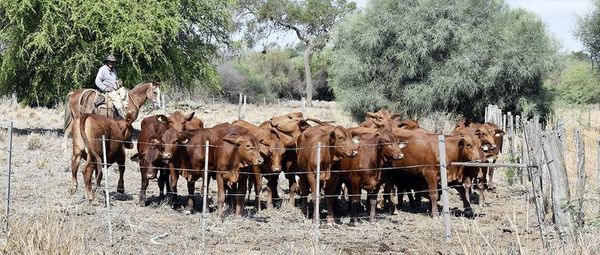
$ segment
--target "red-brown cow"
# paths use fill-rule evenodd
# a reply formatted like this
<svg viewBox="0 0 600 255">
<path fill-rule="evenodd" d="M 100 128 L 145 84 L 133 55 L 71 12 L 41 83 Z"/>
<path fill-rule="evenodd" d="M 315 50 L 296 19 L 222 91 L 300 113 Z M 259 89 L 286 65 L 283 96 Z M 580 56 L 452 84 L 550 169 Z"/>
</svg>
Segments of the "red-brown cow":
<svg viewBox="0 0 600 255">
<path fill-rule="evenodd" d="M 404 150 L 405 156 L 403 159 L 392 161 L 392 166 L 400 168 L 396 171 L 404 171 L 411 174 L 423 176 L 428 184 L 429 190 L 429 196 L 431 203 L 431 210 L 432 216 L 438 216 L 437 205 L 439 172 L 438 139 L 438 135 L 434 134 L 426 134 L 409 130 L 398 129 L 394 129 L 394 133 L 401 139 L 407 142 L 409 146 Z M 473 135 L 465 135 L 464 137 L 450 136 L 446 136 L 445 142 L 446 148 L 446 161 L 449 165 L 451 162 L 482 161 L 484 157 L 481 150 L 481 144 L 478 138 Z M 448 165 L 447 172 L 449 185 L 453 185 L 459 193 L 465 209 L 465 215 L 469 216 L 473 213 L 469 202 L 466 197 L 466 192 L 464 187 L 462 186 L 463 176 L 462 168 L 455 166 Z"/>
<path fill-rule="evenodd" d="M 330 132 L 318 127 L 310 127 L 302 133 L 298 139 L 297 144 L 297 161 L 299 172 L 306 172 L 306 174 L 299 174 L 300 178 L 300 186 L 302 199 L 302 211 L 305 215 L 307 211 L 307 198 L 310 189 L 316 197 L 320 191 L 316 189 L 316 181 L 322 181 L 325 188 L 331 176 L 331 166 L 333 162 L 345 157 L 350 157 L 358 155 L 358 139 L 353 137 L 348 130 L 341 126 L 336 127 L 331 127 Z M 321 143 L 320 162 L 320 170 L 321 168 L 320 180 L 316 180 L 317 160 L 317 146 L 319 142 Z"/>
<path fill-rule="evenodd" d="M 102 145 L 102 138 L 103 134 L 107 140 L 105 144 L 107 154 L 106 157 L 108 164 L 117 163 L 120 172 L 117 189 L 117 193 L 124 193 L 124 182 L 123 177 L 125 169 L 125 148 L 131 149 L 133 146 L 131 139 L 133 132 L 133 128 L 130 123 L 131 117 L 127 116 L 126 120 L 115 120 L 96 115 L 88 114 L 82 114 L 75 122 L 72 127 L 73 145 L 73 151 L 71 163 L 72 179 L 71 194 L 75 193 L 78 185 L 77 180 L 77 173 L 79 166 L 80 159 L 86 156 L 86 162 L 83 173 L 87 199 L 91 202 L 94 198 L 94 193 L 92 190 L 92 175 L 95 167 L 96 169 L 96 185 L 100 186 L 102 175 L 102 164 L 104 155 Z"/>
<path fill-rule="evenodd" d="M 370 205 L 370 220 L 373 222 L 375 218 L 377 195 L 379 189 L 382 173 L 380 169 L 387 162 L 393 159 L 398 160 L 403 157 L 402 149 L 406 147 L 406 143 L 401 142 L 392 132 L 391 127 L 384 127 L 373 133 L 362 134 L 359 140 L 358 155 L 354 157 L 342 158 L 338 168 L 333 170 L 341 171 L 332 173 L 330 182 L 326 189 L 328 209 L 327 222 L 332 225 L 334 218 L 333 212 L 335 200 L 334 196 L 339 188 L 338 182 L 341 181 L 349 185 L 349 194 L 351 201 L 351 211 L 352 221 L 356 216 L 356 210 L 360 202 L 361 189 L 365 189 L 368 192 L 367 199 Z"/>
<path fill-rule="evenodd" d="M 281 170 L 281 161 L 285 148 L 279 137 L 279 132 L 273 128 L 261 128 L 245 121 L 240 120 L 232 123 L 235 126 L 240 126 L 245 128 L 258 139 L 260 146 L 260 152 L 265 161 L 262 165 L 243 169 L 247 173 L 241 175 L 238 184 L 238 191 L 236 213 L 237 217 L 241 215 L 241 210 L 245 202 L 246 187 L 250 187 L 250 172 L 254 175 L 253 181 L 255 192 L 255 206 L 256 210 L 260 210 L 260 193 L 262 189 L 262 174 L 266 174 L 267 181 L 274 178 L 278 178 L 278 174 Z M 277 182 L 269 181 L 266 189 L 267 193 L 267 208 L 273 208 L 272 192 L 277 189 L 277 186 L 272 186 Z M 245 186 L 247 182 L 249 186 Z"/>
<path fill-rule="evenodd" d="M 173 193 L 177 192 L 176 186 L 179 174 L 187 180 L 188 192 L 188 201 L 186 209 L 191 212 L 194 206 L 193 201 L 193 196 L 195 188 L 195 182 L 203 175 L 204 163 L 206 158 L 205 151 L 205 141 L 208 141 L 214 148 L 210 147 L 208 158 L 209 166 L 217 171 L 209 173 L 217 180 L 218 199 L 217 204 L 219 217 L 223 217 L 223 204 L 225 200 L 225 183 L 231 188 L 238 182 L 240 168 L 255 165 L 259 165 L 263 163 L 263 159 L 258 151 L 259 143 L 253 135 L 249 134 L 244 128 L 232 126 L 228 128 L 223 125 L 215 128 L 187 131 L 182 132 L 178 135 L 173 135 L 169 137 L 178 137 L 174 140 L 165 140 L 165 143 L 176 143 L 185 146 L 178 146 L 174 157 L 169 164 L 171 178 L 170 179 L 171 189 Z M 173 134 L 177 132 L 170 128 L 165 134 Z M 172 149 L 165 147 L 165 151 Z"/>
</svg>

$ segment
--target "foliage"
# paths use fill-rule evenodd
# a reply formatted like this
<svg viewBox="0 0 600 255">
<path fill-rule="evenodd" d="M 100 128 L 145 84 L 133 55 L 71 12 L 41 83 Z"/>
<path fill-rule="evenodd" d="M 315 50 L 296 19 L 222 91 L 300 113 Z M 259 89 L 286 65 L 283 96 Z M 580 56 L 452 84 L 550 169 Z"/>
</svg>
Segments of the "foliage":
<svg viewBox="0 0 600 255">
<path fill-rule="evenodd" d="M 578 17 L 578 22 L 576 31 L 575 35 L 579 38 L 590 55 L 591 63 L 597 63 L 600 59 L 600 4 L 600 0 L 594 0 L 593 3 L 594 7 L 593 7 L 592 11 L 585 15 Z"/>
<path fill-rule="evenodd" d="M 0 93 L 5 94 L 16 92 L 20 100 L 29 104 L 37 101 L 42 104 L 49 104 L 64 97 L 71 90 L 84 87 L 92 87 L 97 70 L 108 53 L 114 53 L 119 60 L 118 72 L 125 85 L 131 87 L 140 82 L 158 77 L 177 86 L 188 86 L 198 79 L 205 86 L 216 86 L 218 82 L 216 71 L 211 63 L 220 45 L 227 43 L 232 24 L 232 0 L 190 0 L 168 1 L 150 0 L 146 1 L 134 0 L 85 1 L 77 0 L 2 0 L 0 4 L 0 13 L 5 13 L 0 20 L 6 27 L 0 31 L 0 44 L 7 47 L 1 52 L 2 65 L 0 69 Z"/>
<path fill-rule="evenodd" d="M 247 40 L 252 47 L 256 41 L 266 38 L 272 31 L 287 31 L 295 33 L 298 39 L 305 44 L 303 64 L 305 71 L 309 74 L 305 76 L 306 88 L 306 93 L 309 107 L 311 103 L 313 87 L 310 60 L 313 50 L 318 50 L 324 47 L 329 38 L 330 32 L 334 25 L 349 13 L 356 9 L 356 3 L 345 0 L 304 0 L 300 1 L 294 0 L 237 0 L 240 6 L 243 19 L 245 19 L 244 33 Z"/>
<path fill-rule="evenodd" d="M 456 1 L 414 0 L 403 1 L 387 0 L 371 0 L 362 13 L 354 14 L 337 28 L 334 34 L 334 46 L 330 81 L 339 102 L 357 118 L 363 118 L 364 112 L 383 107 L 413 115 L 420 115 L 433 111 L 447 111 L 459 113 L 477 119 L 482 119 L 485 106 L 493 102 L 506 110 L 526 115 L 537 113 L 544 115 L 550 110 L 550 94 L 542 85 L 543 78 L 551 71 L 556 61 L 556 48 L 554 40 L 548 35 L 544 25 L 538 17 L 521 9 L 511 9 L 503 1 L 463 0 Z"/>
<path fill-rule="evenodd" d="M 600 103 L 600 75 L 594 70 L 589 62 L 581 59 L 576 56 L 565 57 L 565 67 L 561 71 L 557 72 L 556 77 L 547 81 L 547 86 L 554 91 L 554 92 L 561 101 L 572 104 L 595 104 Z"/>
</svg>

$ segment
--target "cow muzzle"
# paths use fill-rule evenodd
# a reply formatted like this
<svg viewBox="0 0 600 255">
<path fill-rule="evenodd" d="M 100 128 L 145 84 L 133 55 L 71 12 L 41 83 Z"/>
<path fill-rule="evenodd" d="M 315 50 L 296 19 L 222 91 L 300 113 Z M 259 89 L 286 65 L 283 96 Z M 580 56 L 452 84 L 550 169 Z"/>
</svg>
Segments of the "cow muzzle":
<svg viewBox="0 0 600 255">
<path fill-rule="evenodd" d="M 353 150 L 351 156 L 353 157 L 358 155 L 358 151 L 357 150 Z"/>
<path fill-rule="evenodd" d="M 171 159 L 173 155 L 170 153 L 164 153 L 162 154 L 163 158 L 164 159 L 169 160 Z"/>
<path fill-rule="evenodd" d="M 261 157 L 259 157 L 255 162 L 254 164 L 257 165 L 262 165 L 264 163 L 264 159 Z"/>
<path fill-rule="evenodd" d="M 272 167 L 272 171 L 275 172 L 280 172 L 281 171 L 281 167 Z"/>
<path fill-rule="evenodd" d="M 404 154 L 402 153 L 398 153 L 400 154 L 396 154 L 394 157 L 395 160 L 398 160 L 404 158 Z"/>
</svg>

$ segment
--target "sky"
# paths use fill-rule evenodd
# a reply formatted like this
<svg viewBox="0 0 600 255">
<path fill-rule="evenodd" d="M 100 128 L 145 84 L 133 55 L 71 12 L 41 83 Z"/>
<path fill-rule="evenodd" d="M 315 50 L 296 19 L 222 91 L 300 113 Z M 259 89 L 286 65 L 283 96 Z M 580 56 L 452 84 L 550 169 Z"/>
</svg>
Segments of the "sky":
<svg viewBox="0 0 600 255">
<path fill-rule="evenodd" d="M 525 9 L 534 13 L 541 17 L 551 34 L 559 41 L 563 52 L 578 51 L 584 48 L 574 35 L 575 28 L 577 23 L 577 17 L 586 14 L 591 10 L 592 6 L 591 0 L 505 0 L 512 7 L 517 7 Z M 368 0 L 355 0 L 360 9 L 367 5 Z"/>
</svg>

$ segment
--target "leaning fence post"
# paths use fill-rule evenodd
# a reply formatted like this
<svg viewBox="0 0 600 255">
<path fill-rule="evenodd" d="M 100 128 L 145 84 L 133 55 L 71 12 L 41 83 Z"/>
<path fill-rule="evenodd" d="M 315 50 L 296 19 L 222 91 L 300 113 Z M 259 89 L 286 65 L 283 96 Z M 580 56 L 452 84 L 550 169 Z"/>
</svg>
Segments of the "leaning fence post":
<svg viewBox="0 0 600 255">
<path fill-rule="evenodd" d="M 532 186 L 532 193 L 534 200 L 540 233 L 540 235 L 544 249 L 548 247 L 548 242 L 546 238 L 546 230 L 544 216 L 544 209 L 542 189 L 540 185 L 541 159 L 537 159 L 536 150 L 540 150 L 536 146 L 536 137 L 535 124 L 529 122 L 523 124 L 524 144 L 525 150 L 527 153 L 526 157 L 528 166 L 527 170 Z"/>
<path fill-rule="evenodd" d="M 317 146 L 316 159 L 316 189 L 317 190 L 313 191 L 315 196 L 314 205 L 314 211 L 313 216 L 314 220 L 315 242 L 314 254 L 320 254 L 319 246 L 320 224 L 320 182 L 321 160 L 321 142 L 318 142 Z"/>
<path fill-rule="evenodd" d="M 549 132 L 544 136 L 542 148 L 546 159 L 551 185 L 553 213 L 557 231 L 561 239 L 568 235 L 572 226 L 572 215 L 562 207 L 562 203 L 570 200 L 570 194 L 565 163 L 563 155 L 559 150 L 558 135 L 554 132 Z"/>
<path fill-rule="evenodd" d="M 301 99 L 302 111 L 304 119 L 305 118 L 307 118 L 306 107 L 306 100 L 303 96 Z"/>
<path fill-rule="evenodd" d="M 103 161 L 103 173 L 105 185 L 105 198 L 106 206 L 108 210 L 107 216 L 108 218 L 108 223 L 109 239 L 111 244 L 113 243 L 112 232 L 112 223 L 110 205 L 109 195 L 108 178 L 108 166 L 106 150 L 106 140 L 105 135 L 102 135 L 102 139 Z"/>
<path fill-rule="evenodd" d="M 246 117 L 246 111 L 247 99 L 247 95 L 244 95 L 243 98 L 243 106 L 242 119 L 245 119 Z"/>
<path fill-rule="evenodd" d="M 207 181 L 209 177 L 208 178 L 209 148 L 209 142 L 207 139 L 205 142 L 205 159 L 204 164 L 203 187 L 203 197 L 202 216 L 203 220 L 202 227 L 202 253 L 205 254 L 206 252 L 206 222 L 207 206 L 208 202 L 207 200 L 208 194 L 207 196 L 208 190 L 208 183 Z"/>
<path fill-rule="evenodd" d="M 12 165 L 12 159 L 13 127 L 13 122 L 11 122 L 9 128 L 8 132 L 9 140 L 7 151 L 8 151 L 7 167 L 6 174 L 7 178 L 6 199 L 6 212 L 5 219 L 6 217 L 5 228 L 5 232 L 9 233 L 8 232 L 9 228 L 10 202 L 11 183 Z"/>
<path fill-rule="evenodd" d="M 439 154 L 440 171 L 441 183 L 442 187 L 443 217 L 445 229 L 445 242 L 450 243 L 451 241 L 451 234 L 449 214 L 448 188 L 447 175 L 447 164 L 446 157 L 445 138 L 444 134 L 438 136 L 439 144 Z M 432 203 L 436 203 L 434 200 Z"/>
<path fill-rule="evenodd" d="M 580 130 L 576 129 L 574 131 L 574 140 L 576 148 L 577 162 L 577 177 L 578 175 L 576 192 L 577 200 L 578 206 L 577 204 L 576 222 L 579 228 L 582 228 L 584 225 L 584 215 L 583 208 L 585 185 L 586 180 L 585 167 L 585 148 L 583 139 L 582 139 Z"/>
</svg>

